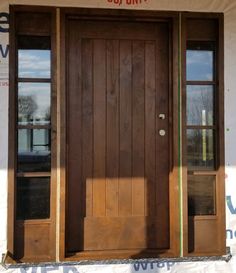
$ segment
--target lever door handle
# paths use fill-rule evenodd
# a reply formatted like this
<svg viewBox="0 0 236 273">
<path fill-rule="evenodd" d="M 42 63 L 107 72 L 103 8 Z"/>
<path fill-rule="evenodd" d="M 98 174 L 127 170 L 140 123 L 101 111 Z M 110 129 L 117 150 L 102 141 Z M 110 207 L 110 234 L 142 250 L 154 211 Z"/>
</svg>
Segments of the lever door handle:
<svg viewBox="0 0 236 273">
<path fill-rule="evenodd" d="M 160 115 L 159 113 L 159 119 L 164 120 L 165 118 L 165 114 L 161 113 Z"/>
</svg>

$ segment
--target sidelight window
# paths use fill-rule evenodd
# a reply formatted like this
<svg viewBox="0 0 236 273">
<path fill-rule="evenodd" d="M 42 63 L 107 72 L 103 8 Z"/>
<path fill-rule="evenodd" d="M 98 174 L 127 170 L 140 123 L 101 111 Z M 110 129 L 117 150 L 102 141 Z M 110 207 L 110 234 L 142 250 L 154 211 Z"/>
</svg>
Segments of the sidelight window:
<svg viewBox="0 0 236 273">
<path fill-rule="evenodd" d="M 30 219 L 42 219 L 50 217 L 50 180 L 51 158 L 51 136 L 50 132 L 51 116 L 51 80 L 50 76 L 51 72 L 50 43 L 50 37 L 41 37 L 35 36 L 19 35 L 17 38 L 18 73 L 17 82 L 17 107 L 18 111 L 17 128 L 18 141 L 17 158 L 17 203 L 16 218 L 25 220 Z"/>
<path fill-rule="evenodd" d="M 187 85 L 186 89 L 187 127 L 187 162 L 188 170 L 196 175 L 188 175 L 188 209 L 189 215 L 215 215 L 215 176 L 210 173 L 216 170 L 216 153 L 215 140 L 216 136 L 215 99 L 216 88 L 215 83 L 216 76 L 215 69 L 215 47 L 214 43 L 195 42 L 191 43 L 187 43 L 186 72 Z M 202 171 L 202 174 L 197 174 L 198 171 Z"/>
<path fill-rule="evenodd" d="M 202 19 L 197 17 L 189 18 L 187 14 L 185 20 L 185 30 L 186 30 L 184 58 L 185 58 L 184 71 L 186 71 L 184 76 L 185 80 L 185 123 L 184 130 L 185 140 L 185 145 L 186 185 L 187 192 L 186 217 L 188 225 L 187 255 L 206 254 L 210 254 L 224 251 L 225 232 L 224 217 L 224 124 L 223 111 L 224 103 L 223 93 L 222 58 L 223 54 L 222 41 L 222 37 L 220 36 L 219 21 L 207 18 Z"/>
</svg>

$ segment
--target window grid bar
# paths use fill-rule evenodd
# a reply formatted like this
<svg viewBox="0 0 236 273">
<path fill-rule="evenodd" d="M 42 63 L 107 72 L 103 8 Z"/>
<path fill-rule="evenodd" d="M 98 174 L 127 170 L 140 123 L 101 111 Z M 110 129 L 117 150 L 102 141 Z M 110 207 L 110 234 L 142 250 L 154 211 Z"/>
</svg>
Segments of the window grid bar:
<svg viewBox="0 0 236 273">
<path fill-rule="evenodd" d="M 199 81 L 195 80 L 193 81 L 187 81 L 186 84 L 189 85 L 212 85 L 214 86 L 218 83 L 215 81 Z"/>
<path fill-rule="evenodd" d="M 30 83 L 51 83 L 51 78 L 18 78 L 17 81 L 18 83 L 22 82 L 25 83 L 23 82 Z"/>
<path fill-rule="evenodd" d="M 51 125 L 37 125 L 31 124 L 33 125 L 17 125 L 17 128 L 20 129 L 40 129 L 51 130 Z"/>
<path fill-rule="evenodd" d="M 17 175 L 17 177 L 51 177 L 51 172 L 19 172 L 15 175 Z"/>
<path fill-rule="evenodd" d="M 186 129 L 210 129 L 215 130 L 216 128 L 216 126 L 214 125 L 186 125 Z"/>
</svg>

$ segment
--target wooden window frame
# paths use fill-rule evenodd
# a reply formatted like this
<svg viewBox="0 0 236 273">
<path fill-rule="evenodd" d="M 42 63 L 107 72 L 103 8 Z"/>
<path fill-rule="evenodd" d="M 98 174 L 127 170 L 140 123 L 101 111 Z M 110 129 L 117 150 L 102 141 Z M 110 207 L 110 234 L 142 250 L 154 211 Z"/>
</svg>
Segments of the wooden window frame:
<svg viewBox="0 0 236 273">
<path fill-rule="evenodd" d="M 11 64 L 9 70 L 9 154 L 8 177 L 8 233 L 7 238 L 8 260 L 11 262 L 17 261 L 21 262 L 21 260 L 16 259 L 14 256 L 16 252 L 15 235 L 16 237 L 16 223 L 21 226 L 27 227 L 29 233 L 33 231 L 35 225 L 45 227 L 49 235 L 50 239 L 48 243 L 48 253 L 42 254 L 42 257 L 35 255 L 24 260 L 27 262 L 32 261 L 33 258 L 35 262 L 56 260 L 56 250 L 55 245 L 56 239 L 55 235 L 56 231 L 56 195 L 57 181 L 56 160 L 57 156 L 56 143 L 57 136 L 56 131 L 57 126 L 56 117 L 57 110 L 56 95 L 56 73 L 55 69 L 57 60 L 56 57 L 56 38 L 55 24 L 56 12 L 54 8 L 46 7 L 39 7 L 35 8 L 27 6 L 10 6 L 10 49 L 9 63 Z M 51 75 L 50 79 L 37 79 L 36 82 L 46 82 L 51 84 L 51 125 L 39 125 L 33 126 L 29 125 L 25 126 L 17 126 L 17 106 L 16 86 L 18 82 L 35 82 L 35 79 L 18 79 L 17 70 L 17 42 L 16 44 L 17 35 L 36 36 L 49 36 L 51 43 Z M 20 127 L 30 129 L 51 129 L 51 172 L 30 172 L 17 174 L 17 142 L 16 138 L 17 134 L 17 128 L 22 128 Z M 16 220 L 16 177 L 50 177 L 50 219 L 28 220 Z M 49 30 L 43 30 L 35 33 L 34 29 L 27 25 L 26 20 L 22 20 L 20 26 L 17 22 L 17 16 L 31 14 L 33 10 L 39 14 L 51 17 L 49 26 L 47 26 Z M 36 24 L 40 25 L 37 20 Z"/>
<path fill-rule="evenodd" d="M 225 159 L 224 155 L 225 151 L 224 140 L 224 15 L 221 13 L 188 13 L 186 12 L 182 14 L 181 30 L 182 29 L 181 49 L 182 65 L 182 144 L 182 150 L 183 194 L 183 252 L 184 256 L 224 255 L 226 253 L 225 214 Z M 187 140 L 186 135 L 187 129 L 192 127 L 187 125 L 187 119 L 186 114 L 187 110 L 186 103 L 186 88 L 188 83 L 194 83 L 194 81 L 187 81 L 186 76 L 186 51 L 188 42 L 198 43 L 215 42 L 215 62 L 214 66 L 215 78 L 208 83 L 214 86 L 214 108 L 214 114 L 215 120 L 213 125 L 208 127 L 215 130 L 215 142 L 214 146 L 215 154 L 215 170 L 203 170 L 188 171 L 187 164 Z M 196 232 L 190 230 L 190 226 L 188 212 L 188 192 L 187 188 L 188 180 L 188 173 L 192 175 L 215 175 L 216 179 L 216 215 L 196 216 L 193 217 L 193 224 L 198 230 L 198 223 L 205 223 L 206 228 L 214 223 L 217 230 L 217 237 L 215 238 L 216 246 L 214 251 L 211 249 L 206 249 L 206 252 L 200 251 L 202 241 L 208 236 L 209 230 L 204 234 L 200 231 L 196 236 L 200 243 L 196 250 L 191 250 L 189 244 L 189 238 L 191 232 Z M 203 25 L 205 21 L 206 27 L 202 27 L 198 30 L 198 25 Z M 191 126 L 194 127 L 201 127 L 199 126 Z M 209 126 L 204 127 L 205 129 Z"/>
<path fill-rule="evenodd" d="M 205 255 L 205 253 L 188 253 L 188 228 L 187 195 L 186 140 L 185 134 L 186 110 L 186 80 L 184 76 L 180 82 L 179 59 L 181 53 L 182 61 L 182 75 L 186 74 L 185 60 L 186 44 L 186 23 L 189 18 L 212 18 L 219 21 L 219 36 L 218 47 L 219 53 L 217 58 L 219 69 L 217 73 L 218 83 L 218 93 L 217 100 L 222 102 L 216 110 L 218 114 L 218 129 L 220 133 L 218 140 L 219 169 L 218 176 L 220 195 L 217 194 L 218 202 L 222 205 L 218 206 L 220 234 L 218 239 L 220 243 L 218 251 L 208 255 L 220 255 L 225 254 L 225 225 L 224 217 L 225 213 L 224 186 L 224 108 L 223 103 L 224 99 L 223 54 L 223 18 L 222 14 L 187 13 L 175 12 L 135 11 L 74 8 L 63 8 L 27 6 L 10 6 L 10 63 L 9 76 L 10 80 L 9 111 L 9 154 L 8 177 L 8 247 L 9 261 L 13 263 L 15 250 L 14 239 L 15 235 L 16 191 L 15 183 L 16 179 L 16 118 L 17 120 L 15 91 L 16 85 L 16 43 L 16 18 L 18 13 L 51 13 L 51 71 L 51 93 L 51 100 L 52 114 L 51 127 L 52 133 L 51 138 L 52 142 L 51 189 L 51 206 L 50 235 L 52 239 L 50 245 L 50 255 L 46 258 L 39 257 L 33 261 L 61 261 L 78 260 L 78 257 L 67 257 L 65 245 L 66 189 L 66 70 L 65 66 L 66 62 L 65 28 L 66 18 L 73 16 L 84 20 L 91 18 L 98 20 L 104 19 L 109 20 L 160 21 L 169 21 L 172 29 L 171 36 L 170 93 L 172 97 L 172 132 L 175 136 L 172 144 L 173 156 L 172 160 L 173 168 L 170 181 L 170 250 L 157 257 L 171 257 Z M 179 198 L 180 183 L 179 178 L 179 168 L 182 168 L 183 176 L 182 182 L 183 200 L 183 250 L 179 249 L 181 245 L 180 239 L 181 225 L 180 206 L 175 206 L 181 202 Z M 130 258 L 124 255 L 120 256 L 114 253 L 108 256 L 101 255 L 100 259 Z M 22 34 L 35 35 L 32 29 L 28 32 Z M 179 119 L 179 112 L 182 106 L 182 120 Z M 87 256 L 83 259 L 93 259 L 99 257 Z M 179 24 L 182 20 L 182 34 L 180 31 Z M 182 94 L 178 91 L 181 83 L 182 89 Z M 37 173 L 38 177 L 46 175 L 43 173 Z M 182 151 L 178 150 L 182 141 Z M 181 38 L 182 46 L 178 47 Z M 177 139 L 182 134 L 182 140 Z M 32 174 L 25 174 L 29 178 Z M 179 161 L 182 157 L 182 165 Z M 182 95 L 182 104 L 180 99 Z M 182 121 L 182 129 L 180 126 Z"/>
</svg>

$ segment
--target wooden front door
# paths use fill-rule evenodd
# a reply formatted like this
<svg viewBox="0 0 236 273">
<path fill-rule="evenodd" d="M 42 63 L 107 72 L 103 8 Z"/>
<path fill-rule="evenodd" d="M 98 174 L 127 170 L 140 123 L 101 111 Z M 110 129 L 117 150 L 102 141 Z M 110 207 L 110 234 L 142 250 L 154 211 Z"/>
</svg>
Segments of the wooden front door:
<svg viewBox="0 0 236 273">
<path fill-rule="evenodd" d="M 135 257 L 135 254 L 148 252 L 159 253 L 170 248 L 169 178 L 171 157 L 171 147 L 172 139 L 171 126 L 172 114 L 170 97 L 169 74 L 170 69 L 169 60 L 169 27 L 167 22 L 141 22 L 89 20 L 79 20 L 75 18 L 66 21 L 67 87 L 67 190 L 66 239 L 66 251 L 80 253 L 110 251 L 130 253 L 130 257 Z"/>
</svg>

